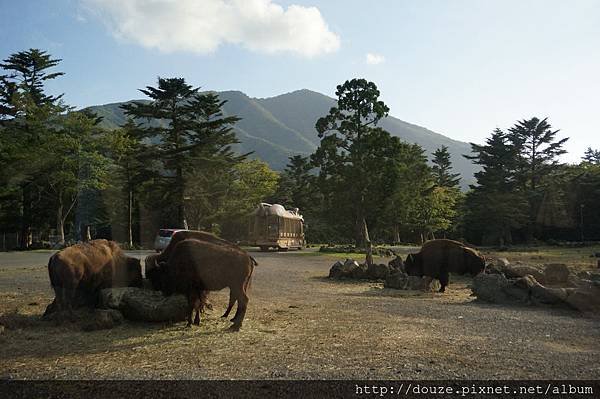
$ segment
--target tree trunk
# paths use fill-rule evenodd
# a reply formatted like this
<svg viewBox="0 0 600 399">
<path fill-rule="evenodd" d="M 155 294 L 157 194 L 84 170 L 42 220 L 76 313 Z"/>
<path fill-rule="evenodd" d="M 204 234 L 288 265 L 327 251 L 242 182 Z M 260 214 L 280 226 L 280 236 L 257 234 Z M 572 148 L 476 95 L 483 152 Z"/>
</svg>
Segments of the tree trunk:
<svg viewBox="0 0 600 399">
<path fill-rule="evenodd" d="M 356 222 L 355 239 L 355 244 L 357 248 L 366 248 L 366 244 L 370 241 L 369 236 L 367 224 L 365 218 L 360 214 L 357 218 Z"/>
<path fill-rule="evenodd" d="M 398 224 L 395 224 L 393 228 L 393 235 L 394 235 L 393 239 L 393 243 L 395 244 L 399 244 L 400 242 L 400 238 L 399 231 L 400 233 L 400 228 Z"/>
<path fill-rule="evenodd" d="M 177 222 L 179 228 L 187 229 L 187 222 L 185 216 L 185 190 L 183 178 L 183 173 L 182 169 L 179 165 L 176 170 L 176 178 L 177 202 L 178 200 L 177 209 Z"/>
<path fill-rule="evenodd" d="M 59 195 L 59 202 L 57 210 L 57 232 L 60 237 L 59 243 L 64 245 L 65 241 L 64 225 L 63 210 L 63 206 L 62 197 L 63 196 Z"/>
<path fill-rule="evenodd" d="M 21 249 L 28 249 L 32 242 L 31 225 L 31 216 L 32 212 L 31 199 L 31 195 L 29 187 L 25 184 L 22 188 L 22 203 L 21 232 L 19 238 L 18 247 Z"/>
<path fill-rule="evenodd" d="M 133 236 L 132 231 L 133 217 L 133 192 L 131 188 L 128 191 L 128 242 L 129 248 L 133 248 Z"/>
</svg>

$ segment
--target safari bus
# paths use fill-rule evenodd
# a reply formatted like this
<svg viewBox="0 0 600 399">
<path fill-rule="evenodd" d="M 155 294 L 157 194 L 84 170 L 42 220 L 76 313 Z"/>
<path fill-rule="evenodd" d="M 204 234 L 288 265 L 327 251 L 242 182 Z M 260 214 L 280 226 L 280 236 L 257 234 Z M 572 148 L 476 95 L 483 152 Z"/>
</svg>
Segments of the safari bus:
<svg viewBox="0 0 600 399">
<path fill-rule="evenodd" d="M 248 244 L 252 246 L 257 246 L 263 251 L 268 251 L 271 247 L 281 251 L 286 251 L 291 248 L 301 249 L 305 246 L 304 229 L 304 221 L 297 208 L 286 210 L 282 205 L 276 204 L 261 203 L 250 216 L 249 221 L 249 232 L 248 236 L 249 240 Z"/>
</svg>

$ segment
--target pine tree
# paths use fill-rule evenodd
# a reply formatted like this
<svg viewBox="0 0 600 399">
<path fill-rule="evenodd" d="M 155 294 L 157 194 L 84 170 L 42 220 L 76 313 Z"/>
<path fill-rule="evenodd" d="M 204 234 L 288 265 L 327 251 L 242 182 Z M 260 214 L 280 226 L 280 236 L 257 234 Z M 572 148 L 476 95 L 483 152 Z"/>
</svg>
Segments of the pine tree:
<svg viewBox="0 0 600 399">
<path fill-rule="evenodd" d="M 439 187 L 457 188 L 460 182 L 460 174 L 455 174 L 451 173 L 452 167 L 450 156 L 447 146 L 442 145 L 442 147 L 438 148 L 433 154 L 432 164 L 433 163 L 432 169 L 435 185 Z"/>
<path fill-rule="evenodd" d="M 388 114 L 389 108 L 379 98 L 380 93 L 375 84 L 362 79 L 352 79 L 337 87 L 337 107 L 332 107 L 327 115 L 317 121 L 316 126 L 321 142 L 319 147 L 312 156 L 312 162 L 321 169 L 319 179 L 323 190 L 331 195 L 345 192 L 346 200 L 345 206 L 349 207 L 354 215 L 355 241 L 357 246 L 364 246 L 370 241 L 367 224 L 367 214 L 369 205 L 378 202 L 374 199 L 386 191 L 382 183 L 385 179 L 386 163 L 390 156 L 395 143 L 388 132 L 375 127 L 380 120 Z"/>
<path fill-rule="evenodd" d="M 42 173 L 49 158 L 40 152 L 49 136 L 60 122 L 61 114 L 68 109 L 61 101 L 62 95 L 54 96 L 46 94 L 44 84 L 48 81 L 64 74 L 60 72 L 49 72 L 48 70 L 58 65 L 60 59 L 54 59 L 46 52 L 36 49 L 14 53 L 2 62 L 0 66 L 7 74 L 0 75 L 0 160 L 5 166 L 0 174 L 5 194 L 9 197 L 19 196 L 20 212 L 19 220 L 20 236 L 19 246 L 24 249 L 30 245 L 34 220 L 41 212 L 35 208 L 44 206 L 39 199 L 48 181 Z"/>
<path fill-rule="evenodd" d="M 585 152 L 584 156 L 582 157 L 582 161 L 585 163 L 592 165 L 600 165 L 600 150 L 594 150 L 590 147 L 588 147 Z"/>
<path fill-rule="evenodd" d="M 464 227 L 468 238 L 474 241 L 493 242 L 503 245 L 512 242 L 512 231 L 523 226 L 527 218 L 528 205 L 519 187 L 518 172 L 519 164 L 517 148 L 511 144 L 508 135 L 497 128 L 486 141 L 485 145 L 471 144 L 474 155 L 465 157 L 472 160 L 476 164 L 481 166 L 482 170 L 476 173 L 477 184 L 471 186 L 472 191 L 467 194 L 465 205 Z"/>
<path fill-rule="evenodd" d="M 239 156 L 235 155 L 231 146 L 239 142 L 236 138 L 231 126 L 240 119 L 234 116 L 224 117 L 221 109 L 225 102 L 219 100 L 215 93 L 200 93 L 199 88 L 194 88 L 182 78 L 158 78 L 158 87 L 148 86 L 140 91 L 150 98 L 151 102 L 133 102 L 123 106 L 127 115 L 141 122 L 148 121 L 146 125 L 138 124 L 139 137 L 152 139 L 158 143 L 153 147 L 152 158 L 159 162 L 163 180 L 168 182 L 166 186 L 172 203 L 176 206 L 177 222 L 178 227 L 186 228 L 185 201 L 186 175 L 206 165 L 221 165 L 225 168 L 230 168 L 235 164 L 245 158 L 246 154 Z"/>
</svg>

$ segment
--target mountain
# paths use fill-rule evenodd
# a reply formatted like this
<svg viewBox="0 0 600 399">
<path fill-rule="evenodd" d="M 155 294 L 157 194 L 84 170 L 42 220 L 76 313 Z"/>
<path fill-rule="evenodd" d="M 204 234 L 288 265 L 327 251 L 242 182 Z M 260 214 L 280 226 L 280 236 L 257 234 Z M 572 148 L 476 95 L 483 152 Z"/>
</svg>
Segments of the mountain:
<svg viewBox="0 0 600 399">
<path fill-rule="evenodd" d="M 252 98 L 239 91 L 226 91 L 218 93 L 220 98 L 227 101 L 223 109 L 225 115 L 236 115 L 242 118 L 235 126 L 237 136 L 241 143 L 235 149 L 241 153 L 254 151 L 253 157 L 264 160 L 275 170 L 283 170 L 290 156 L 298 154 L 307 155 L 313 152 L 320 142 L 314 127 L 317 119 L 327 114 L 330 108 L 336 104 L 336 99 L 305 89 L 269 98 Z M 446 145 L 449 149 L 455 171 L 461 174 L 463 188 L 473 182 L 473 177 L 476 167 L 461 155 L 471 153 L 470 145 L 431 131 L 423 127 L 408 123 L 390 116 L 380 121 L 379 126 L 405 141 L 418 144 L 423 147 L 429 156 L 442 145 Z M 103 126 L 110 129 L 117 128 L 126 122 L 126 118 L 120 107 L 123 103 L 109 104 L 89 107 L 90 110 L 103 117 Z"/>
</svg>

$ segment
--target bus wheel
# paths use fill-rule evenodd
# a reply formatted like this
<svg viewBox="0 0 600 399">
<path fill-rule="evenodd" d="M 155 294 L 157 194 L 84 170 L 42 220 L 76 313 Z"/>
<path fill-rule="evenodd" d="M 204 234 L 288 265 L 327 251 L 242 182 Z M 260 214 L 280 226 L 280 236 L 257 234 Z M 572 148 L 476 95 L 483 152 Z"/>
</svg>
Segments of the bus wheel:
<svg viewBox="0 0 600 399">
<path fill-rule="evenodd" d="M 260 251 L 263 252 L 268 252 L 269 248 L 268 246 L 260 246 Z"/>
<path fill-rule="evenodd" d="M 280 247 L 278 247 L 278 251 L 281 252 L 287 252 L 288 250 L 288 248 Z"/>
</svg>

